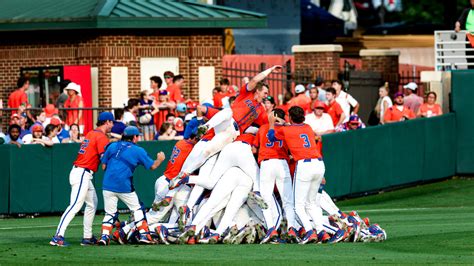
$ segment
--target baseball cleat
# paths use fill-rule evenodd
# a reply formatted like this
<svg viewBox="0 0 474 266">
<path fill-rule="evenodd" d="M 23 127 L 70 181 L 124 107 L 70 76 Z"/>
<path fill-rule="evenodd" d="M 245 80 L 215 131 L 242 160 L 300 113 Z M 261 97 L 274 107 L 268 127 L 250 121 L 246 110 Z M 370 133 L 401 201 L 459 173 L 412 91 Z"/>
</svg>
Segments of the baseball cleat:
<svg viewBox="0 0 474 266">
<path fill-rule="evenodd" d="M 205 124 L 204 125 L 200 125 L 197 130 L 197 138 L 200 139 L 201 139 L 202 136 L 206 134 L 209 129 L 209 126 Z"/>
<path fill-rule="evenodd" d="M 154 211 L 158 211 L 161 207 L 165 207 L 169 206 L 172 200 L 172 197 L 168 196 L 167 195 L 164 199 L 159 202 L 153 202 L 152 205 L 152 210 Z"/>
<path fill-rule="evenodd" d="M 241 244 L 244 239 L 245 237 L 246 239 L 247 235 L 251 234 L 252 231 L 250 227 L 246 226 L 239 230 L 238 234 L 232 239 L 232 244 Z"/>
<path fill-rule="evenodd" d="M 202 244 L 214 244 L 218 243 L 218 242 L 220 238 L 219 234 L 215 233 L 211 233 L 209 236 L 199 240 L 198 242 Z"/>
<path fill-rule="evenodd" d="M 379 242 L 383 241 L 387 239 L 387 236 L 385 230 L 383 230 L 378 224 L 374 224 L 370 226 L 369 229 L 370 234 L 375 237 L 375 242 Z"/>
<path fill-rule="evenodd" d="M 347 236 L 347 232 L 345 230 L 341 229 L 339 229 L 331 238 L 328 242 L 329 243 L 334 244 L 332 243 L 337 243 L 344 240 Z"/>
<path fill-rule="evenodd" d="M 250 226 L 249 229 L 250 227 L 250 232 L 245 238 L 245 242 L 248 244 L 252 244 L 256 243 L 257 234 L 256 230 L 254 226 Z"/>
<path fill-rule="evenodd" d="M 195 245 L 196 243 L 196 237 L 194 236 L 192 236 L 188 238 L 187 244 L 190 245 Z"/>
<path fill-rule="evenodd" d="M 261 224 L 257 223 L 254 226 L 257 233 L 256 236 L 256 241 L 259 242 L 266 236 L 265 229 Z"/>
<path fill-rule="evenodd" d="M 57 246 L 64 247 L 69 246 L 69 245 L 65 240 L 63 236 L 55 235 L 49 243 L 52 246 Z"/>
<path fill-rule="evenodd" d="M 304 227 L 300 227 L 300 229 L 298 231 L 298 235 L 301 239 L 302 238 L 306 235 L 306 229 L 305 231 Z"/>
<path fill-rule="evenodd" d="M 113 235 L 112 240 L 122 245 L 126 244 L 127 242 L 127 236 L 123 230 L 124 229 L 118 229 L 114 231 Z"/>
<path fill-rule="evenodd" d="M 318 243 L 327 243 L 330 239 L 331 238 L 327 232 L 323 231 L 322 230 L 319 234 L 318 232 L 318 241 L 319 239 Z"/>
<path fill-rule="evenodd" d="M 194 236 L 196 230 L 196 226 L 195 225 L 191 225 L 191 226 L 186 227 L 184 231 L 179 237 L 179 243 L 182 244 L 186 243 L 189 237 Z"/>
<path fill-rule="evenodd" d="M 308 230 L 305 235 L 301 240 L 299 243 L 300 244 L 304 244 L 316 242 L 318 241 L 318 237 L 315 231 L 316 230 Z"/>
<path fill-rule="evenodd" d="M 264 244 L 277 238 L 278 238 L 278 233 L 274 227 L 270 227 L 267 232 L 265 237 L 264 237 L 260 243 L 260 244 Z"/>
<path fill-rule="evenodd" d="M 210 236 L 211 233 L 209 228 L 208 226 L 204 226 L 202 230 L 200 232 L 198 238 L 198 240 L 203 239 L 209 236 Z"/>
<path fill-rule="evenodd" d="M 366 218 L 363 218 L 363 221 L 367 228 L 370 226 L 370 219 L 368 217 L 364 217 Z"/>
<path fill-rule="evenodd" d="M 298 237 L 298 233 L 294 227 L 290 227 L 287 233 L 287 242 L 290 243 L 298 243 L 302 240 Z"/>
<path fill-rule="evenodd" d="M 97 238 L 96 240 L 95 236 L 90 237 L 92 238 L 83 238 L 80 245 L 82 246 L 86 246 L 95 245 L 97 244 Z"/>
<path fill-rule="evenodd" d="M 225 244 L 231 244 L 232 240 L 232 238 L 236 236 L 237 235 L 239 231 L 236 225 L 235 225 L 231 227 L 230 227 L 222 242 Z"/>
<path fill-rule="evenodd" d="M 103 234 L 102 236 L 101 234 L 101 237 L 98 243 L 98 245 L 102 246 L 106 246 L 109 245 L 110 241 L 110 239 L 109 235 L 107 235 Z"/>
<path fill-rule="evenodd" d="M 263 209 L 267 209 L 268 207 L 268 205 L 263 198 L 260 193 L 261 192 L 255 191 L 251 191 L 253 192 L 249 192 L 248 197 L 250 199 L 254 201 L 259 207 Z"/>
<path fill-rule="evenodd" d="M 155 228 L 156 235 L 157 233 L 158 237 L 158 240 L 159 238 L 160 242 L 166 245 L 168 245 L 170 244 L 167 239 L 168 235 L 168 230 L 165 226 L 161 225 L 160 225 Z"/>
<path fill-rule="evenodd" d="M 182 231 L 183 231 L 187 223 L 188 217 L 190 212 L 189 207 L 185 206 L 181 206 L 178 211 L 179 212 L 178 225 L 179 229 Z"/>
<path fill-rule="evenodd" d="M 171 180 L 169 185 L 169 189 L 172 190 L 182 185 L 187 183 L 189 180 L 189 174 L 182 172 L 175 178 Z"/>
<path fill-rule="evenodd" d="M 139 243 L 142 244 L 156 244 L 156 243 L 152 238 L 150 233 L 148 232 L 146 233 L 140 234 Z"/>
</svg>

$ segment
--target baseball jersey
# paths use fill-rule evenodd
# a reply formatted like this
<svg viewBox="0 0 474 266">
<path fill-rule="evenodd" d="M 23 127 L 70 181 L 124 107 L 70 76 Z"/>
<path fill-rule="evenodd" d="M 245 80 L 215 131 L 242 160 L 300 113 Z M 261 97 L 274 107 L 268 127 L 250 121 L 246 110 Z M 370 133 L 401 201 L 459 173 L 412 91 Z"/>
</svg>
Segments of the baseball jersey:
<svg viewBox="0 0 474 266">
<path fill-rule="evenodd" d="M 402 119 L 405 115 L 406 116 L 410 119 L 416 118 L 415 117 L 415 115 L 409 108 L 402 106 L 403 108 L 401 112 L 397 107 L 397 105 L 396 105 L 387 109 L 384 115 L 384 121 L 402 121 Z"/>
<path fill-rule="evenodd" d="M 254 96 L 254 92 L 252 91 L 249 92 L 247 89 L 247 85 L 244 85 L 241 89 L 236 99 L 232 105 L 233 117 L 238 126 L 241 133 L 243 133 L 247 128 L 253 124 L 259 125 L 260 126 L 264 124 L 268 123 L 268 117 L 265 110 L 264 106 L 259 102 L 255 101 Z"/>
<path fill-rule="evenodd" d="M 104 133 L 98 129 L 89 132 L 86 136 L 80 147 L 77 158 L 73 164 L 78 167 L 80 167 L 92 170 L 94 172 L 96 172 L 100 162 L 100 158 L 109 142 L 109 141 L 105 133 Z"/>
<path fill-rule="evenodd" d="M 254 145 L 256 135 L 248 133 L 243 133 L 236 137 L 235 141 L 240 141 L 250 145 Z"/>
<path fill-rule="evenodd" d="M 220 111 L 220 110 L 211 107 L 207 107 L 206 111 L 207 112 L 203 114 L 205 118 L 209 120 L 216 114 Z M 215 133 L 214 129 L 209 129 L 201 138 L 201 140 L 208 141 L 212 139 L 215 135 Z"/>
<path fill-rule="evenodd" d="M 176 103 L 179 103 L 184 102 L 184 99 L 182 95 L 181 90 L 177 85 L 173 84 L 172 84 L 165 89 L 169 92 L 169 97 L 170 101 L 172 101 Z"/>
<path fill-rule="evenodd" d="M 334 101 L 333 102 L 332 104 L 330 103 L 327 108 L 326 111 L 331 117 L 333 122 L 333 124 L 335 127 L 338 123 L 342 114 L 344 112 L 338 102 Z"/>
<path fill-rule="evenodd" d="M 154 162 L 148 155 L 144 149 L 129 141 L 120 141 L 109 144 L 101 160 L 106 166 L 103 182 L 103 190 L 105 190 L 120 193 L 129 193 L 134 191 L 133 182 L 133 173 L 138 165 L 143 165 L 146 169 L 150 169 Z"/>
<path fill-rule="evenodd" d="M 271 159 L 282 159 L 289 160 L 288 152 L 288 148 L 283 140 L 278 140 L 274 142 L 269 141 L 268 137 L 269 125 L 267 124 L 262 126 L 259 130 L 257 135 L 255 139 L 254 145 L 259 148 L 258 155 L 258 161 L 259 163 L 264 160 Z M 280 127 L 282 126 L 275 125 L 275 127 Z"/>
<path fill-rule="evenodd" d="M 179 174 L 186 159 L 191 152 L 195 144 L 194 142 L 187 140 L 179 140 L 174 147 L 166 168 L 164 175 L 168 180 L 172 180 Z"/>
<path fill-rule="evenodd" d="M 305 124 L 291 124 L 293 125 L 276 127 L 275 130 L 269 130 L 268 135 L 268 140 L 275 142 L 279 140 L 284 140 L 291 154 L 295 161 L 298 161 L 304 159 L 317 159 L 322 157 L 317 148 L 315 140 L 315 135 L 313 131 L 309 125 Z"/>
<path fill-rule="evenodd" d="M 289 102 L 290 106 L 298 106 L 304 109 L 305 111 L 310 109 L 311 99 L 303 93 L 301 93 L 295 97 Z"/>
</svg>

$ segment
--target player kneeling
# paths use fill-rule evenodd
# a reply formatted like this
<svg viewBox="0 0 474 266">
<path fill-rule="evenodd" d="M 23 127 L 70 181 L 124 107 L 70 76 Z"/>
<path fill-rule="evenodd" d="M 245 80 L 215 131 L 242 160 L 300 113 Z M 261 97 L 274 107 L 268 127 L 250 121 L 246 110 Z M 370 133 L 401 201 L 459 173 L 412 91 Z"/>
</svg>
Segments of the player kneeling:
<svg viewBox="0 0 474 266">
<path fill-rule="evenodd" d="M 125 203 L 129 209 L 133 212 L 135 224 L 139 231 L 140 235 L 139 242 L 147 244 L 153 243 L 149 230 L 145 215 L 133 186 L 132 181 L 134 171 L 138 165 L 142 165 L 147 169 L 154 170 L 164 161 L 165 157 L 163 152 L 157 153 L 157 159 L 154 161 L 149 157 L 144 149 L 136 145 L 140 135 L 139 129 L 133 126 L 129 126 L 124 131 L 121 141 L 116 142 L 109 145 L 102 158 L 103 168 L 105 170 L 103 184 L 104 207 L 106 214 L 102 223 L 102 234 L 98 245 L 108 245 L 110 241 L 110 235 L 116 218 L 117 204 L 119 199 Z"/>
</svg>

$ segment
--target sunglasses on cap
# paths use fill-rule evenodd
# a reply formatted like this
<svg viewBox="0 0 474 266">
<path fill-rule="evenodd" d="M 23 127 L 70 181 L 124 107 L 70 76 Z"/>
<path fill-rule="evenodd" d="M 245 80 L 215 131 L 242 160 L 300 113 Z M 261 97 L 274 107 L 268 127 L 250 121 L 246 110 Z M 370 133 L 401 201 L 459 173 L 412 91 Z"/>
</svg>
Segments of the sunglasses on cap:
<svg viewBox="0 0 474 266">
<path fill-rule="evenodd" d="M 165 79 L 172 78 L 171 76 L 165 75 L 164 77 Z"/>
</svg>

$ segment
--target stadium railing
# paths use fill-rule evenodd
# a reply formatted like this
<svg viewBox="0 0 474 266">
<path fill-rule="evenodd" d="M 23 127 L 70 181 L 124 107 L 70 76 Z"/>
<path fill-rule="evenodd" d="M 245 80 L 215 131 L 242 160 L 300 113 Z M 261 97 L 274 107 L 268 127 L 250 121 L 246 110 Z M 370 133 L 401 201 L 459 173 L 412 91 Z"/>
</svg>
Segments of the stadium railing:
<svg viewBox="0 0 474 266">
<path fill-rule="evenodd" d="M 470 44 L 466 36 L 469 32 L 467 31 L 463 31 L 457 32 L 444 30 L 446 31 L 435 31 L 434 35 L 435 43 L 435 70 L 440 71 L 452 70 L 457 69 L 464 69 L 470 66 L 474 66 L 474 48 Z M 466 60 L 471 59 L 473 60 Z"/>
</svg>

